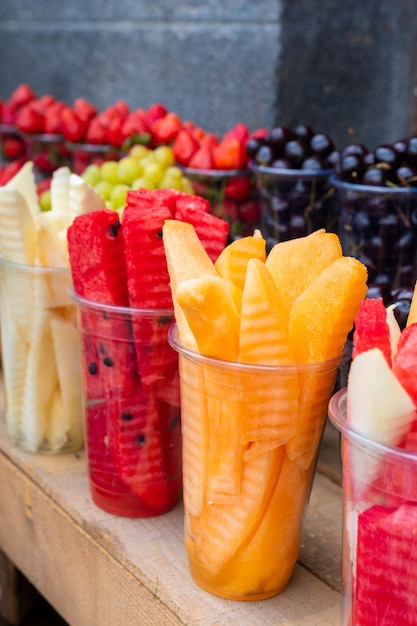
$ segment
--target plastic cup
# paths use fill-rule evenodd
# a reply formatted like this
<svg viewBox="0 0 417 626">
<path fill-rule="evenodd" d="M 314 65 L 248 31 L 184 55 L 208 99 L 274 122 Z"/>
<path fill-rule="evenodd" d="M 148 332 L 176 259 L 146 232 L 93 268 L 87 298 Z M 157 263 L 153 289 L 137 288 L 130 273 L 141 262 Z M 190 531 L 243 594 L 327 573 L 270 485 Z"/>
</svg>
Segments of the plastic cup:
<svg viewBox="0 0 417 626">
<path fill-rule="evenodd" d="M 329 182 L 331 170 L 311 171 L 296 169 L 282 169 L 263 166 L 250 162 L 249 167 L 254 173 L 259 197 L 261 214 L 261 228 L 263 235 L 267 241 L 267 249 L 270 250 L 276 243 L 308 235 L 314 231 L 323 228 L 328 231 L 338 233 L 338 218 L 336 209 L 334 188 Z"/>
<path fill-rule="evenodd" d="M 417 563 L 417 453 L 410 451 L 407 446 L 416 448 L 417 431 L 411 432 L 404 441 L 404 448 L 385 446 L 369 439 L 351 428 L 346 417 L 346 389 L 335 393 L 329 404 L 329 418 L 341 433 L 343 484 L 342 598 L 341 619 L 342 626 L 412 625 L 417 623 L 417 604 L 416 585 Z"/>
<path fill-rule="evenodd" d="M 359 258 L 367 267 L 369 276 L 368 283 L 369 289 L 391 301 L 391 291 L 398 288 L 413 288 L 417 277 L 417 187 L 400 187 L 376 186 L 348 183 L 340 180 L 333 176 L 332 180 L 336 193 L 340 225 L 340 236 L 344 254 Z"/>
<path fill-rule="evenodd" d="M 38 134 L 20 133 L 26 145 L 27 159 L 34 162 L 35 176 L 38 181 L 51 177 L 54 171 L 60 167 L 66 166 L 70 166 L 70 155 L 65 145 L 63 136 L 59 134 L 50 134 L 44 133 Z"/>
<path fill-rule="evenodd" d="M 119 160 L 123 154 L 120 149 L 110 145 L 79 143 L 75 143 L 66 141 L 65 144 L 69 152 L 72 168 L 72 169 L 76 174 L 81 175 L 88 166 L 93 164 L 99 166 L 106 161 L 113 160 Z"/>
<path fill-rule="evenodd" d="M 284 590 L 290 581 L 299 552 L 301 528 L 310 492 L 320 442 L 340 359 L 304 366 L 255 366 L 204 357 L 186 348 L 178 340 L 175 326 L 169 330 L 169 342 L 179 353 L 183 438 L 185 541 L 191 575 L 199 586 L 215 595 L 234 600 L 259 600 L 273 596 Z"/>
<path fill-rule="evenodd" d="M 76 326 L 76 308 L 68 294 L 71 278 L 70 269 L 25 266 L 0 259 L 0 296 L 2 351 L 2 362 L 4 375 L 7 429 L 11 440 L 15 446 L 25 451 L 52 454 L 77 451 L 83 447 L 83 432 L 79 338 Z"/>
<path fill-rule="evenodd" d="M 172 509 L 178 503 L 182 487 L 181 435 L 178 360 L 177 355 L 167 342 L 167 330 L 174 317 L 171 310 L 143 310 L 99 304 L 73 294 L 78 306 L 78 320 L 81 336 L 85 434 L 91 496 L 97 506 L 112 514 L 129 517 L 146 517 L 160 515 Z"/>
<path fill-rule="evenodd" d="M 252 235 L 255 228 L 260 228 L 260 212 L 256 186 L 252 172 L 248 169 L 240 170 L 204 170 L 186 167 L 181 167 L 182 171 L 191 184 L 195 194 L 205 198 L 210 202 L 212 213 L 230 222 L 230 237 Z"/>
</svg>

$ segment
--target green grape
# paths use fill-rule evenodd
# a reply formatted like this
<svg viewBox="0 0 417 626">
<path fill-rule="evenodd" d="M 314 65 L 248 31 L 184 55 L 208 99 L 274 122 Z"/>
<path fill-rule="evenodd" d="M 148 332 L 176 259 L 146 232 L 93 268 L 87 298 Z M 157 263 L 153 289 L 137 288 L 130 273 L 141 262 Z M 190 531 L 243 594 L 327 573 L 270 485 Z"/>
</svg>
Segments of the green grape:
<svg viewBox="0 0 417 626">
<path fill-rule="evenodd" d="M 51 210 L 52 206 L 51 205 L 51 192 L 48 188 L 47 190 L 43 191 L 39 199 L 39 204 L 42 212 Z"/>
<path fill-rule="evenodd" d="M 174 165 L 175 159 L 171 146 L 162 145 L 154 149 L 153 153 L 156 160 L 164 169 Z"/>
<path fill-rule="evenodd" d="M 195 193 L 194 189 L 190 180 L 187 178 L 183 176 L 182 181 L 182 191 L 194 195 Z"/>
<path fill-rule="evenodd" d="M 108 181 L 106 180 L 100 180 L 95 186 L 94 184 L 94 189 L 100 194 L 102 198 L 106 201 L 110 199 L 111 195 L 114 185 Z"/>
<path fill-rule="evenodd" d="M 164 168 L 160 164 L 155 162 L 151 162 L 146 164 L 143 168 L 143 177 L 148 179 L 154 182 L 157 187 L 161 181 L 164 175 Z"/>
<path fill-rule="evenodd" d="M 147 147 L 141 144 L 135 144 L 135 145 L 131 147 L 128 154 L 132 157 L 138 160 L 142 159 L 148 155 L 150 151 Z"/>
<path fill-rule="evenodd" d="M 102 179 L 107 181 L 115 185 L 121 182 L 118 175 L 118 161 L 109 160 L 104 162 L 101 166 L 101 175 Z"/>
<path fill-rule="evenodd" d="M 179 178 L 175 177 L 165 174 L 159 186 L 159 188 L 164 188 L 175 189 L 179 191 L 183 191 L 183 182 L 182 178 Z"/>
<path fill-rule="evenodd" d="M 153 190 L 157 188 L 155 182 L 151 180 L 144 177 L 140 177 L 133 182 L 131 186 L 131 190 L 136 190 L 142 188 L 150 190 Z"/>
<path fill-rule="evenodd" d="M 101 167 L 95 164 L 89 164 L 86 168 L 82 174 L 82 178 L 90 185 L 93 187 L 101 180 Z"/>
<path fill-rule="evenodd" d="M 126 184 L 120 183 L 115 185 L 112 190 L 110 199 L 112 208 L 115 210 L 126 204 L 126 199 L 127 191 L 131 188 Z"/>
<path fill-rule="evenodd" d="M 167 168 L 165 172 L 165 176 L 167 176 L 167 175 L 172 178 L 175 179 L 181 180 L 183 178 L 183 174 L 182 170 L 178 167 L 174 166 L 171 166 Z"/>
<path fill-rule="evenodd" d="M 119 179 L 122 183 L 131 184 L 135 179 L 139 178 L 142 174 L 144 169 L 142 165 L 136 158 L 129 156 L 121 158 L 118 164 L 118 175 Z"/>
</svg>

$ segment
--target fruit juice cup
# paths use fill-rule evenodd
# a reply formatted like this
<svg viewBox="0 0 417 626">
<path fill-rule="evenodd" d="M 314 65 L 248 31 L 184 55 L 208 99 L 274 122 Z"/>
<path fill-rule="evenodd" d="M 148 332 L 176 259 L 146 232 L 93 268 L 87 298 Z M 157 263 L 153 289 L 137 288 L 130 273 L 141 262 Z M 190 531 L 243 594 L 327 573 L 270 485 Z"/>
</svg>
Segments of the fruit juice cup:
<svg viewBox="0 0 417 626">
<path fill-rule="evenodd" d="M 169 342 L 179 353 L 183 439 L 185 541 L 191 575 L 196 583 L 208 592 L 228 599 L 248 601 L 269 598 L 283 591 L 290 582 L 299 552 L 301 528 L 309 497 L 329 400 L 333 390 L 340 359 L 304 366 L 272 366 L 250 365 L 205 357 L 184 347 L 179 341 L 175 325 L 169 332 Z"/>
<path fill-rule="evenodd" d="M 409 625 L 417 623 L 416 575 L 417 571 L 417 454 L 402 448 L 382 445 L 360 434 L 349 425 L 346 418 L 346 388 L 335 394 L 329 403 L 329 418 L 341 433 L 343 473 L 342 614 L 342 626 L 354 626 Z M 411 436 L 417 438 L 417 432 L 412 432 Z"/>
<path fill-rule="evenodd" d="M 340 236 L 344 254 L 357 257 L 366 265 L 369 275 L 368 286 L 376 295 L 389 296 L 391 290 L 399 288 L 413 288 L 417 277 L 416 253 L 417 247 L 417 187 L 387 187 L 348 183 L 332 177 L 332 184 L 335 186 L 340 224 Z"/>
<path fill-rule="evenodd" d="M 56 454 L 74 452 L 83 448 L 83 423 L 79 350 L 79 339 L 76 323 L 76 308 L 68 294 L 71 278 L 70 269 L 27 266 L 0 259 L 0 294 L 2 361 L 5 389 L 6 423 L 9 436 L 15 446 L 27 452 L 49 454 Z"/>
<path fill-rule="evenodd" d="M 70 156 L 65 144 L 63 137 L 59 134 L 35 134 L 21 133 L 24 140 L 28 159 L 34 163 L 36 179 L 39 181 L 50 177 L 55 170 L 63 166 L 69 166 L 70 162 Z"/>
<path fill-rule="evenodd" d="M 91 497 L 97 506 L 112 514 L 129 517 L 149 517 L 163 514 L 173 508 L 179 500 L 182 489 L 181 430 L 178 367 L 177 355 L 167 342 L 167 330 L 174 317 L 171 310 L 146 310 L 99 304 L 73 294 L 78 306 L 79 329 L 81 334 L 85 436 Z"/>
<path fill-rule="evenodd" d="M 230 237 L 252 235 L 255 228 L 259 228 L 260 213 L 259 204 L 255 183 L 252 173 L 248 169 L 240 170 L 205 170 L 186 167 L 181 167 L 182 171 L 191 184 L 195 194 L 203 197 L 210 202 L 212 213 L 230 222 Z"/>
<path fill-rule="evenodd" d="M 72 171 L 79 175 L 83 173 L 87 166 L 92 164 L 99 165 L 106 161 L 113 160 L 119 160 L 123 154 L 118 148 L 108 145 L 90 144 L 82 143 L 78 144 L 67 141 L 65 143 L 70 156 L 71 166 Z"/>
<path fill-rule="evenodd" d="M 305 236 L 316 230 L 323 228 L 330 232 L 338 233 L 338 218 L 336 209 L 334 189 L 329 181 L 331 170 L 310 171 L 298 169 L 282 169 L 263 166 L 250 162 L 249 167 L 254 172 L 259 198 L 261 215 L 260 226 L 263 235 L 267 241 L 267 250 L 269 250 L 278 242 Z"/>
</svg>

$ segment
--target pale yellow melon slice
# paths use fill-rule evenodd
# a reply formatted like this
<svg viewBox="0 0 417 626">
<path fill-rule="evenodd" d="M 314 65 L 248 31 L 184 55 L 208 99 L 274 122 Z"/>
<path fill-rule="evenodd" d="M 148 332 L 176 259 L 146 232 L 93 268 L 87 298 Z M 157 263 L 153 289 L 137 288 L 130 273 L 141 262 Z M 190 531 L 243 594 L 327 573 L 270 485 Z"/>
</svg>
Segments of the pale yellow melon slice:
<svg viewBox="0 0 417 626">
<path fill-rule="evenodd" d="M 33 162 L 27 161 L 20 169 L 11 180 L 6 183 L 6 187 L 15 189 L 23 196 L 34 219 L 36 218 L 40 211 L 40 207 L 38 197 Z"/>
<path fill-rule="evenodd" d="M 46 435 L 47 428 L 54 391 L 58 383 L 58 378 L 51 329 L 51 314 L 47 312 L 36 312 L 33 323 L 33 329 L 28 358 L 23 396 L 21 421 L 20 428 L 25 447 L 30 451 L 35 452 L 39 449 Z"/>
<path fill-rule="evenodd" d="M 52 176 L 50 189 L 51 197 L 51 211 L 45 213 L 53 213 L 56 221 L 57 231 L 68 227 L 70 223 L 69 194 L 70 188 L 70 180 L 71 170 L 65 166 L 59 168 L 53 172 Z"/>
<path fill-rule="evenodd" d="M 67 239 L 67 229 L 62 227 L 62 216 L 52 210 L 46 212 L 40 213 L 36 221 L 37 235 L 37 251 L 36 264 L 45 267 L 69 267 L 69 263 Z"/>
<path fill-rule="evenodd" d="M 0 187 L 0 246 L 1 258 L 16 263 L 33 265 L 36 254 L 36 232 L 35 221 L 24 197 L 19 191 L 10 187 Z"/>
<path fill-rule="evenodd" d="M 75 216 L 105 208 L 105 202 L 98 192 L 81 177 L 76 174 L 72 173 L 69 178 L 69 193 L 68 197 L 69 207 L 69 215 L 71 224 Z"/>
</svg>

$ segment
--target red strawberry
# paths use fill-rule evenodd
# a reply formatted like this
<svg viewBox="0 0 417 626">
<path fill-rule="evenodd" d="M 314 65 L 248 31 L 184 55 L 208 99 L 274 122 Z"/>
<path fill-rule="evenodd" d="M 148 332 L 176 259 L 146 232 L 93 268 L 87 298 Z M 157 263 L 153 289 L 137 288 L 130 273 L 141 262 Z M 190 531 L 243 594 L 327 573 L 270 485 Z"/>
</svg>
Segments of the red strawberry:
<svg viewBox="0 0 417 626">
<path fill-rule="evenodd" d="M 76 143 L 83 141 L 86 137 L 89 122 L 79 116 L 69 107 L 65 107 L 61 113 L 61 131 L 64 137 L 69 141 Z"/>
<path fill-rule="evenodd" d="M 172 148 L 173 152 L 176 162 L 182 165 L 187 166 L 194 154 L 198 151 L 199 147 L 199 143 L 188 130 L 182 129 L 178 133 L 173 143 Z"/>
<path fill-rule="evenodd" d="M 241 140 L 235 137 L 231 137 L 223 140 L 213 149 L 213 158 L 217 169 L 225 170 L 234 169 L 241 169 L 245 167 L 247 163 L 246 151 Z"/>
<path fill-rule="evenodd" d="M 169 144 L 174 141 L 178 133 L 181 129 L 182 123 L 178 115 L 172 112 L 168 112 L 164 117 L 156 120 L 151 127 L 151 133 L 156 143 L 161 144 Z"/>
<path fill-rule="evenodd" d="M 250 196 L 251 192 L 251 180 L 250 176 L 238 176 L 232 178 L 227 181 L 225 189 L 225 196 L 233 200 L 240 201 L 246 200 Z"/>
<path fill-rule="evenodd" d="M 26 83 L 22 83 L 14 90 L 7 101 L 7 105 L 13 110 L 17 110 L 28 103 L 36 98 L 36 95 L 32 88 Z"/>
<path fill-rule="evenodd" d="M 352 358 L 361 352 L 377 347 L 382 351 L 389 364 L 391 365 L 391 356 L 390 333 L 388 324 L 386 318 L 386 310 L 381 298 L 372 299 L 368 298 L 362 301 L 358 312 L 355 319 L 355 327 L 353 339 L 354 343 Z"/>
<path fill-rule="evenodd" d="M 212 153 L 212 148 L 209 147 L 209 145 L 200 145 L 197 151 L 193 154 L 188 163 L 188 167 L 195 169 L 207 170 L 211 170 L 215 169 L 215 164 Z"/>
<path fill-rule="evenodd" d="M 34 134 L 43 133 L 43 115 L 36 107 L 35 102 L 37 101 L 33 100 L 27 104 L 20 108 L 17 113 L 15 123 L 17 128 L 24 133 Z"/>
</svg>

